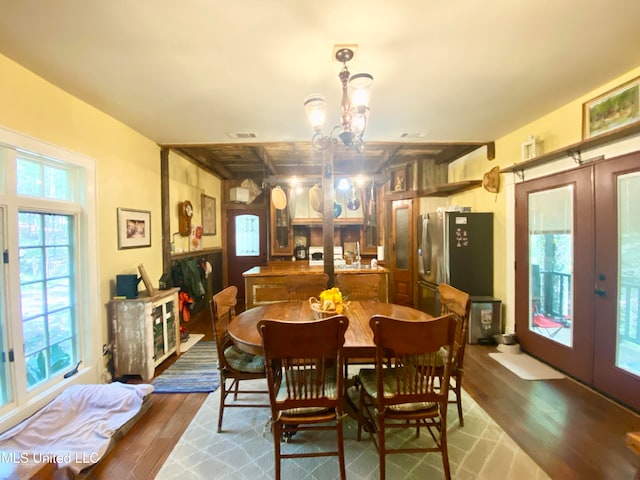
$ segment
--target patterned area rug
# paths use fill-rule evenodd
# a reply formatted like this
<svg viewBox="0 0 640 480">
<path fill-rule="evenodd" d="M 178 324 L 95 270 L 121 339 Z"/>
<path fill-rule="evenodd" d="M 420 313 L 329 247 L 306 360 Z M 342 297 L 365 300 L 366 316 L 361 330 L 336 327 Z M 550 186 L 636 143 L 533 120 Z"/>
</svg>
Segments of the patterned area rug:
<svg viewBox="0 0 640 480">
<path fill-rule="evenodd" d="M 217 355 L 215 341 L 199 341 L 185 353 L 172 365 L 158 377 L 153 380 L 154 393 L 182 393 L 213 392 L 219 387 L 219 374 L 217 368 Z"/>
<path fill-rule="evenodd" d="M 155 480 L 191 480 L 215 478 L 219 480 L 249 480 L 272 479 L 274 474 L 273 438 L 268 428 L 269 410 L 265 408 L 225 408 L 222 434 L 217 432 L 217 414 L 220 394 L 210 394 L 157 475 Z M 458 480 L 549 480 L 539 466 L 463 391 L 465 427 L 459 427 L 455 403 L 448 410 L 448 441 L 452 478 Z M 377 451 L 367 435 L 360 441 L 356 440 L 357 422 L 348 416 L 345 420 L 345 457 L 347 476 L 350 480 L 375 480 L 379 479 Z M 395 454 L 387 457 L 387 479 L 392 480 L 419 480 L 444 478 L 441 456 L 435 453 L 421 454 Z M 282 478 L 289 480 L 334 480 L 339 477 L 336 457 L 319 458 L 287 459 L 282 462 Z M 290 442 L 282 445 L 284 451 L 310 451 L 335 447 L 335 432 L 300 432 Z M 415 431 L 411 429 L 388 432 L 387 440 L 396 445 L 415 441 Z M 242 388 L 265 387 L 259 380 L 244 383 Z M 430 442 L 430 435 L 425 431 L 420 434 L 419 442 Z M 264 396 L 254 396 L 257 401 L 263 400 Z"/>
</svg>

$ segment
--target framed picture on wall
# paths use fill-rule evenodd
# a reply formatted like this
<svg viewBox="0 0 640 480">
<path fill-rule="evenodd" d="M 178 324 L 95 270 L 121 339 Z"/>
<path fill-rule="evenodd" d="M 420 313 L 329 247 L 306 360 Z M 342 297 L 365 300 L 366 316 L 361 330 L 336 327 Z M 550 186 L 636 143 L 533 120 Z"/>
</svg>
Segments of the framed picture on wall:
<svg viewBox="0 0 640 480">
<path fill-rule="evenodd" d="M 202 223 L 202 235 L 216 235 L 216 199 L 212 197 L 202 194 L 201 197 Z"/>
<path fill-rule="evenodd" d="M 583 104 L 583 139 L 587 139 L 636 122 L 640 121 L 640 76 Z"/>
<path fill-rule="evenodd" d="M 118 249 L 123 249 L 149 247 L 151 246 L 151 238 L 150 211 L 129 209 L 125 208 L 117 208 L 117 214 L 118 236 Z"/>
</svg>

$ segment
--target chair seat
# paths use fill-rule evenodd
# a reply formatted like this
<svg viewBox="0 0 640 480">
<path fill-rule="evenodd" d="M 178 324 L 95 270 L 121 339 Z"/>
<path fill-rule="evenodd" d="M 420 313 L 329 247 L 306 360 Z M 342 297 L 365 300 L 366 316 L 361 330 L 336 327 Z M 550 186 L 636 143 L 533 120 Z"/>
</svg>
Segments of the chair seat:
<svg viewBox="0 0 640 480">
<path fill-rule="evenodd" d="M 388 410 L 395 412 L 425 412 L 430 411 L 437 413 L 437 404 L 433 402 L 414 402 L 412 403 L 404 403 L 396 405 L 392 405 L 388 406 Z M 377 388 L 376 373 L 375 369 L 361 369 L 358 375 L 361 384 L 367 394 L 374 399 L 377 399 Z M 396 375 L 395 368 L 385 368 L 383 374 L 383 385 L 385 398 L 393 397 L 397 391 L 395 383 Z"/>
<path fill-rule="evenodd" d="M 265 361 L 264 357 L 247 353 L 239 349 L 235 345 L 231 345 L 224 350 L 224 356 L 230 367 L 240 372 L 253 373 L 265 373 Z"/>
</svg>

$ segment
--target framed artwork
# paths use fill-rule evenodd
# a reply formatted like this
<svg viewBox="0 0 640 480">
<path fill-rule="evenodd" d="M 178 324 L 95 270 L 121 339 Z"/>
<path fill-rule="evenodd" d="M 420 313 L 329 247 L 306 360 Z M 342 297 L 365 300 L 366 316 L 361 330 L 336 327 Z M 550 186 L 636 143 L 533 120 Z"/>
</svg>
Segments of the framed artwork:
<svg viewBox="0 0 640 480">
<path fill-rule="evenodd" d="M 202 194 L 201 197 L 202 225 L 202 235 L 216 235 L 216 199 L 212 197 Z"/>
<path fill-rule="evenodd" d="M 147 211 L 122 208 L 117 208 L 118 239 L 118 249 L 123 249 L 147 247 L 151 247 L 151 227 L 150 222 L 151 212 Z"/>
<path fill-rule="evenodd" d="M 638 77 L 583 104 L 583 139 L 587 139 L 636 122 L 640 121 L 640 77 Z"/>
</svg>

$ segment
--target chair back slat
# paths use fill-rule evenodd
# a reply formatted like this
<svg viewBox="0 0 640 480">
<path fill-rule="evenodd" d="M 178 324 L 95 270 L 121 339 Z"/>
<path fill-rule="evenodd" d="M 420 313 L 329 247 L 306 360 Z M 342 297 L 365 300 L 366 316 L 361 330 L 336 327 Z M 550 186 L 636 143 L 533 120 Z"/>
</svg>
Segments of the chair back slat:
<svg viewBox="0 0 640 480">
<path fill-rule="evenodd" d="M 328 274 L 324 273 L 325 274 L 311 275 L 302 274 L 298 275 L 288 275 L 284 278 L 289 300 L 306 300 L 312 297 L 319 297 L 320 293 L 328 287 L 328 282 L 329 278 Z"/>
<path fill-rule="evenodd" d="M 376 345 L 376 359 L 378 408 L 383 410 L 388 406 L 406 403 L 429 402 L 439 402 L 447 398 L 450 370 L 456 323 L 453 313 L 432 320 L 424 321 L 405 321 L 382 316 L 373 316 L 370 320 L 370 325 L 374 333 L 374 341 Z M 384 367 L 390 364 L 393 368 L 388 370 Z M 393 378 L 389 379 L 389 372 L 392 372 Z M 442 361 L 443 353 L 447 358 Z"/>
<path fill-rule="evenodd" d="M 348 325 L 348 319 L 344 316 L 335 316 L 326 319 L 308 322 L 288 322 L 272 320 L 262 320 L 257 324 L 262 337 L 271 396 L 272 409 L 275 417 L 278 410 L 307 407 L 328 407 L 335 406 L 337 398 L 341 397 L 343 381 L 342 375 L 338 375 L 344 362 L 343 353 L 344 336 Z M 285 389 L 281 386 L 283 381 Z"/>
<path fill-rule="evenodd" d="M 216 343 L 219 365 L 220 369 L 227 367 L 227 362 L 224 353 L 225 349 L 233 343 L 228 333 L 228 326 L 235 316 L 235 306 L 237 303 L 237 286 L 229 286 L 218 293 L 214 295 L 209 305 L 211 314 L 213 330 Z"/>
<path fill-rule="evenodd" d="M 463 363 L 469 320 L 471 303 L 471 298 L 469 294 L 447 284 L 439 284 L 439 291 L 441 306 L 441 314 L 444 315 L 450 313 L 454 314 L 457 322 L 456 328 L 455 343 L 453 353 L 453 364 L 454 368 L 461 368 Z"/>
</svg>

